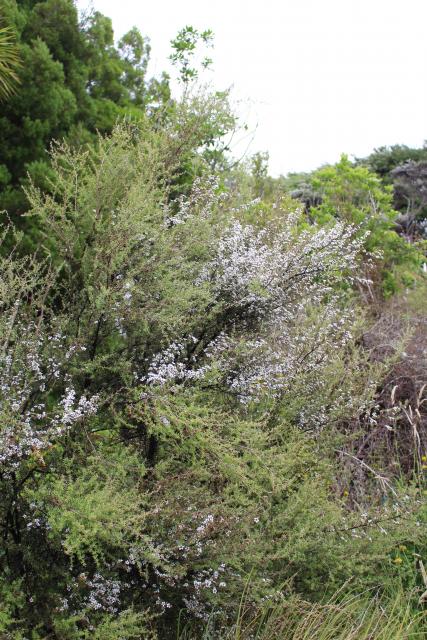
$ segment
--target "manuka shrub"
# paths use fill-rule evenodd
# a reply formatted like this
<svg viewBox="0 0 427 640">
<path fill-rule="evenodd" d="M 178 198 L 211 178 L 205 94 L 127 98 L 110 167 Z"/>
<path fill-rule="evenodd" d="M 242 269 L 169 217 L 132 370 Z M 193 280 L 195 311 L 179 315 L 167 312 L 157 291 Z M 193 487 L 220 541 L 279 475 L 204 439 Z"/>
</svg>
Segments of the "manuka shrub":
<svg viewBox="0 0 427 640">
<path fill-rule="evenodd" d="M 159 127 L 148 121 L 117 127 L 111 137 L 100 138 L 96 148 L 77 151 L 61 145 L 53 153 L 51 186 L 47 195 L 32 187 L 27 195 L 42 238 L 38 256 L 19 259 L 13 251 L 1 258 L 1 428 L 0 432 L 2 552 L 0 558 L 1 632 L 5 638 L 127 638 L 172 637 L 179 617 L 197 625 L 211 618 L 219 626 L 235 618 L 238 603 L 250 575 L 249 599 L 253 606 L 280 593 L 284 584 L 305 596 L 319 599 L 353 576 L 361 588 L 397 578 L 392 552 L 403 537 L 418 538 L 415 491 L 400 492 L 387 484 L 384 499 L 352 512 L 344 496 L 337 497 L 336 479 L 340 471 L 338 421 L 371 409 L 379 367 L 369 364 L 358 342 L 360 311 L 352 287 L 363 272 L 365 236 L 357 221 L 336 220 L 325 226 L 304 224 L 304 213 L 286 200 L 273 203 L 263 221 L 255 220 L 258 202 L 239 205 L 198 158 L 198 177 L 189 189 L 175 193 L 181 162 L 194 148 L 207 114 L 217 115 L 218 102 L 187 102 L 178 108 L 179 125 Z"/>
</svg>

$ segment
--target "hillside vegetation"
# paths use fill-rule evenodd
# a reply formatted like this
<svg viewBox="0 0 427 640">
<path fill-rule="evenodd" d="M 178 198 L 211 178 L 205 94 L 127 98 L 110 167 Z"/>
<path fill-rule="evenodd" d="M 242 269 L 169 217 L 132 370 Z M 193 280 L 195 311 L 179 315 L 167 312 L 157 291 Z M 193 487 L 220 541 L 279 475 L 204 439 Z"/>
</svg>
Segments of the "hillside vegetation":
<svg viewBox="0 0 427 640">
<path fill-rule="evenodd" d="M 148 639 L 397 640 L 426 637 L 427 565 L 427 352 L 425 201 L 425 151 L 391 147 L 352 164 L 347 157 L 311 173 L 271 179 L 263 153 L 237 165 L 229 157 L 223 137 L 237 126 L 226 95 L 195 87 L 190 54 L 199 41 L 208 42 L 211 34 L 186 27 L 173 43 L 184 87 L 182 99 L 170 99 L 167 79 L 146 81 L 147 43 L 134 29 L 116 49 L 109 20 L 95 12 L 80 24 L 72 1 L 2 1 L 24 63 L 0 118 L 3 207 L 0 256 L 0 637 L 6 640 Z M 37 116 L 32 96 L 39 89 L 25 56 L 54 82 L 57 89 L 41 84 L 57 111 Z M 21 133 L 14 147 L 8 137 L 14 126 Z"/>
</svg>

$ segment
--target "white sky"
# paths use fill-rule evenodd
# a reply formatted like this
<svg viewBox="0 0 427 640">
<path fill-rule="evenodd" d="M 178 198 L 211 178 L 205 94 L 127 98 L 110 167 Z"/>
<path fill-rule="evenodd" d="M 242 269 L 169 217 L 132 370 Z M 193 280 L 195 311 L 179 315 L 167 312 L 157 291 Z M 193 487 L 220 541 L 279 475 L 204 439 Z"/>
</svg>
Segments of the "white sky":
<svg viewBox="0 0 427 640">
<path fill-rule="evenodd" d="M 201 30 L 211 28 L 215 35 L 215 48 L 209 55 L 214 59 L 213 70 L 206 73 L 206 79 L 217 89 L 231 88 L 238 111 L 253 133 L 234 148 L 235 155 L 240 155 L 254 136 L 248 152 L 269 151 L 271 173 L 275 175 L 291 171 L 310 170 L 323 163 L 337 161 L 341 152 L 359 156 L 367 155 L 375 146 L 400 143 L 419 147 L 427 137 L 427 0 L 215 0 L 149 0 L 93 0 L 93 7 L 112 18 L 116 38 L 135 25 L 151 40 L 152 50 L 150 73 L 154 75 L 170 68 L 167 58 L 170 52 L 170 41 L 184 25 L 190 24 Z M 78 0 L 78 8 L 87 7 L 89 0 Z"/>
</svg>

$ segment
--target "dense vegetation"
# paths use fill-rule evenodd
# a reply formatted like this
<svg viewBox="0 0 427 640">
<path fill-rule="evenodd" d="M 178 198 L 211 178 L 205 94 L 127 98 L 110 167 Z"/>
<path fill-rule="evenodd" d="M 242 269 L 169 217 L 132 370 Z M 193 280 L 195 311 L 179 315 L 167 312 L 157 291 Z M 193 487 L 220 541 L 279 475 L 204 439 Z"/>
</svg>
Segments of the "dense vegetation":
<svg viewBox="0 0 427 640">
<path fill-rule="evenodd" d="M 90 13 L 79 23 L 77 11 L 71 0 L 29 1 L 1 0 L 2 16 L 8 26 L 14 30 L 22 63 L 20 75 L 21 88 L 2 108 L 0 123 L 1 156 L 0 175 L 2 194 L 0 206 L 15 215 L 25 210 L 27 205 L 21 185 L 28 183 L 27 175 L 43 187 L 47 187 L 49 174 L 48 151 L 51 140 L 66 137 L 71 143 L 82 144 L 92 139 L 97 131 L 110 132 L 118 117 L 138 117 L 148 108 L 153 109 L 169 99 L 168 79 L 164 74 L 160 80 L 146 78 L 146 72 L 150 51 L 149 44 L 135 28 L 123 36 L 116 47 L 114 43 L 111 21 L 98 12 Z"/>
<path fill-rule="evenodd" d="M 167 78 L 147 81 L 148 43 L 133 29 L 116 49 L 109 20 L 95 12 L 79 23 L 72 1 L 2 1 L 9 24 L 14 27 L 23 65 L 12 67 L 20 82 L 1 110 L 2 204 L 9 207 L 3 218 L 0 257 L 0 529 L 0 636 L 12 640 L 261 638 L 401 640 L 425 635 L 427 490 L 426 368 L 421 345 L 425 335 L 425 252 L 424 150 L 383 149 L 354 164 L 347 159 L 304 176 L 271 179 L 263 153 L 240 165 L 228 162 L 222 135 L 236 126 L 225 93 L 210 94 L 192 87 L 191 53 L 199 40 L 208 41 L 212 34 L 185 28 L 173 43 L 185 88 L 182 100 L 170 100 Z M 400 223 L 399 199 L 410 190 L 411 229 Z"/>
</svg>

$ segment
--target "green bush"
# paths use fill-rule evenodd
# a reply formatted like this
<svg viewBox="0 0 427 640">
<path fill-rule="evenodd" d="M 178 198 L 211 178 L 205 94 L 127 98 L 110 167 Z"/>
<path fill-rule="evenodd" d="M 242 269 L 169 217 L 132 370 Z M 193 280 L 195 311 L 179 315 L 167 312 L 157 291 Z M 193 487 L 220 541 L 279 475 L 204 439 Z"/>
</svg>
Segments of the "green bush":
<svg viewBox="0 0 427 640">
<path fill-rule="evenodd" d="M 390 233 L 388 221 L 376 228 L 380 214 L 363 221 L 369 188 L 361 190 L 365 205 L 351 206 L 336 220 L 324 204 L 317 214 L 330 217 L 311 226 L 294 201 L 240 203 L 234 192 L 228 192 L 194 151 L 204 139 L 206 123 L 228 113 L 223 97 L 189 97 L 176 107 L 175 120 L 160 127 L 148 118 L 131 125 L 119 125 L 110 137 L 100 137 L 96 148 L 75 150 L 64 143 L 53 150 L 51 183 L 47 194 L 32 186 L 26 192 L 41 240 L 38 256 L 23 258 L 5 251 L 0 261 L 1 430 L 0 437 L 3 549 L 0 557 L 1 585 L 7 584 L 1 611 L 4 637 L 59 638 L 172 637 L 180 619 L 201 634 L 208 619 L 216 630 L 235 621 L 241 594 L 249 580 L 246 598 L 254 610 L 280 596 L 284 586 L 302 598 L 321 602 L 351 578 L 358 593 L 368 588 L 399 589 L 404 567 L 395 562 L 399 545 L 418 550 L 424 531 L 418 487 L 399 487 L 353 456 L 354 474 L 368 473 L 379 491 L 364 492 L 356 507 L 339 485 L 344 477 L 343 449 L 355 436 L 341 427 L 376 410 L 376 390 L 388 364 L 371 362 L 359 339 L 365 320 L 353 284 L 365 270 L 367 241 L 359 225 L 374 228 L 372 250 Z M 176 187 L 190 158 L 196 177 L 184 190 Z M 307 625 L 317 605 L 307 606 Z M 358 184 L 371 178 L 358 170 Z M 342 171 L 354 174 L 343 160 Z M 416 582 L 404 577 L 410 590 Z"/>
</svg>

